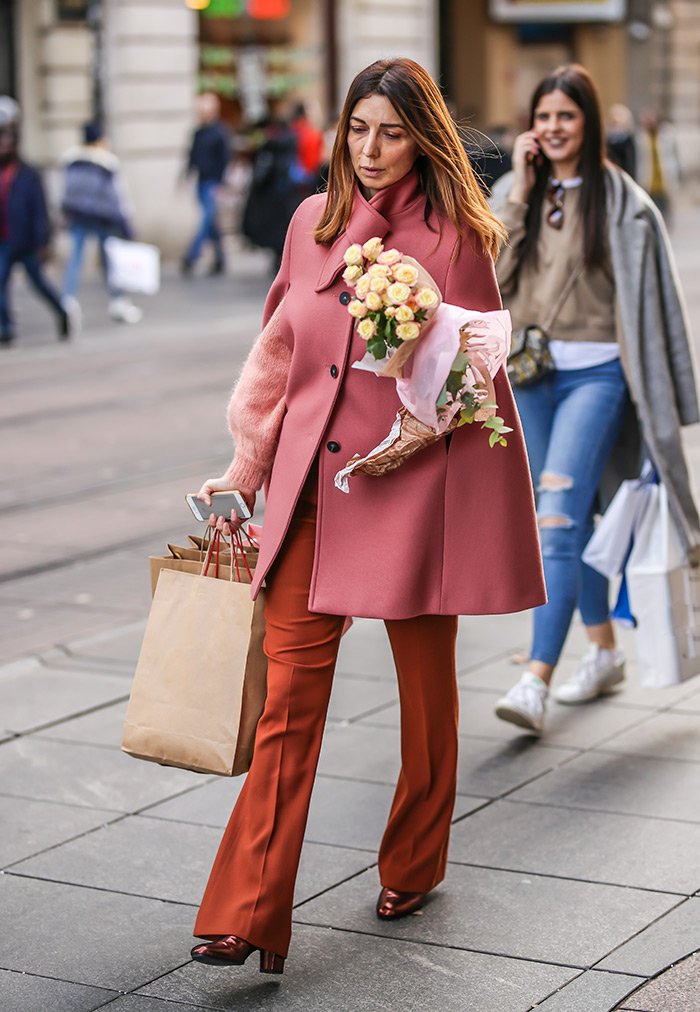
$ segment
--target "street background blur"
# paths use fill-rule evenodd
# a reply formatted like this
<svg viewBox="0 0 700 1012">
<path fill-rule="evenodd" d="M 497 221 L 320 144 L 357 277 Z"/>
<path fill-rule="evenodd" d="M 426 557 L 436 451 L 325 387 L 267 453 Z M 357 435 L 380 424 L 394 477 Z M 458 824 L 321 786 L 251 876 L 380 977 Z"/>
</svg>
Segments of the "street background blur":
<svg viewBox="0 0 700 1012">
<path fill-rule="evenodd" d="M 227 464 L 231 447 L 224 416 L 227 394 L 258 330 L 274 257 L 240 233 L 260 133 L 302 101 L 312 124 L 332 139 L 334 117 L 353 73 L 377 57 L 406 54 L 427 66 L 441 82 L 455 115 L 498 139 L 507 157 L 508 139 L 522 126 L 532 85 L 552 65 L 576 58 L 593 71 L 606 107 L 626 106 L 639 158 L 638 180 L 646 186 L 643 114 L 652 110 L 666 129 L 667 218 L 697 345 L 700 328 L 700 4 L 691 0 L 423 0 L 0 0 L 0 90 L 20 101 L 23 155 L 42 169 L 56 229 L 50 273 L 58 283 L 68 249 L 60 217 L 61 158 L 88 119 L 101 118 L 128 184 L 137 234 L 164 251 L 163 285 L 158 296 L 137 298 L 145 317 L 131 326 L 108 320 L 98 264 L 91 264 L 81 287 L 82 331 L 69 342 L 57 342 L 51 319 L 16 272 L 17 340 L 0 354 L 2 475 L 0 509 L 0 1003 L 1 1012 L 163 1012 L 201 1009 L 459 1012 L 606 1012 L 615 1008 L 661 1012 L 699 1009 L 697 961 L 682 959 L 700 948 L 700 686 L 697 679 L 670 690 L 642 690 L 636 682 L 633 633 L 622 634 L 631 664 L 625 690 L 580 709 L 552 704 L 546 739 L 537 741 L 495 720 L 492 704 L 514 679 L 510 657 L 527 648 L 528 615 L 461 620 L 459 644 L 460 774 L 448 879 L 421 916 L 381 926 L 373 915 L 377 847 L 398 770 L 396 682 L 382 623 L 357 621 L 343 642 L 298 887 L 294 942 L 283 981 L 259 983 L 254 967 L 207 970 L 188 961 L 194 911 L 240 783 L 137 762 L 119 753 L 120 727 L 150 600 L 147 556 L 196 532 L 183 496 Z M 195 96 L 206 89 L 219 95 L 233 155 L 219 204 L 226 272 L 181 277 L 181 260 L 198 219 L 194 191 L 181 180 L 195 118 Z M 696 490 L 700 487 L 700 426 L 683 433 Z M 570 676 L 584 643 L 578 626 L 571 634 L 558 678 Z"/>
</svg>

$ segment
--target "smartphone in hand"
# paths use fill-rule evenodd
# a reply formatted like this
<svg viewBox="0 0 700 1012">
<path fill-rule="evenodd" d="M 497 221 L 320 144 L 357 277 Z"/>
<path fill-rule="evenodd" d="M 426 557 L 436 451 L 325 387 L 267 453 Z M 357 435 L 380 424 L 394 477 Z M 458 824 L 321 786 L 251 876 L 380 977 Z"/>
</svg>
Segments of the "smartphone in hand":
<svg viewBox="0 0 700 1012">
<path fill-rule="evenodd" d="M 211 514 L 224 517 L 229 520 L 233 509 L 241 519 L 246 520 L 250 519 L 252 515 L 240 493 L 235 491 L 215 492 L 211 495 L 212 503 L 211 507 L 192 493 L 186 495 L 186 501 L 197 521 L 208 521 Z"/>
</svg>

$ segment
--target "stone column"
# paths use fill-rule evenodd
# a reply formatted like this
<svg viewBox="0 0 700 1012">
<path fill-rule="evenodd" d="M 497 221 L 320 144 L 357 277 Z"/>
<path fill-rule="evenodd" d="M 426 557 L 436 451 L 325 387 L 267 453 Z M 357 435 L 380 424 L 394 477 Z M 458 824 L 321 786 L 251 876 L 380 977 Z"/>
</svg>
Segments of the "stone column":
<svg viewBox="0 0 700 1012">
<path fill-rule="evenodd" d="M 196 90 L 197 64 L 197 16 L 180 0 L 103 0 L 105 7 L 104 48 L 104 88 L 108 132 L 112 146 L 121 160 L 133 207 L 133 216 L 138 236 L 158 244 L 166 256 L 180 256 L 195 218 L 194 206 L 190 190 L 177 186 L 193 122 L 193 106 Z"/>
</svg>

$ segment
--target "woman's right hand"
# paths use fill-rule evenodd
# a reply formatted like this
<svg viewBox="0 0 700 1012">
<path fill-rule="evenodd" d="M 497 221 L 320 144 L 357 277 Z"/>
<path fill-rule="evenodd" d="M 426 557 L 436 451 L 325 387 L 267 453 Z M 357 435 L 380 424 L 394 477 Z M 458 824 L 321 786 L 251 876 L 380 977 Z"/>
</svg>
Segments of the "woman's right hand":
<svg viewBox="0 0 700 1012">
<path fill-rule="evenodd" d="M 207 479 L 196 494 L 198 498 L 204 501 L 210 506 L 212 502 L 211 497 L 212 492 L 221 492 L 238 491 L 252 514 L 255 508 L 256 496 L 255 490 L 248 489 L 234 484 L 230 479 L 225 476 Z M 209 519 L 209 526 L 213 527 L 226 534 L 230 533 L 232 529 L 237 530 L 245 521 L 233 510 L 230 518 L 218 517 L 212 512 Z"/>
<path fill-rule="evenodd" d="M 512 159 L 514 178 L 512 187 L 508 199 L 518 203 L 526 203 L 535 182 L 534 160 L 542 153 L 536 133 L 530 129 L 519 135 L 516 139 L 513 146 Z"/>
</svg>

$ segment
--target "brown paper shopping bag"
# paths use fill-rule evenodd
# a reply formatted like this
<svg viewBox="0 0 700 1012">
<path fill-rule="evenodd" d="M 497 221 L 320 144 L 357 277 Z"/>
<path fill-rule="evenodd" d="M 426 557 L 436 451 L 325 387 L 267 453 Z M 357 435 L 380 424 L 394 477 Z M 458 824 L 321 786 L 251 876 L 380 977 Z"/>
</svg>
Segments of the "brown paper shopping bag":
<svg viewBox="0 0 700 1012">
<path fill-rule="evenodd" d="M 251 567 L 241 561 L 235 566 L 232 580 L 213 576 L 167 568 L 160 571 L 135 675 L 123 730 L 122 750 L 135 757 L 201 772 L 231 776 L 247 771 L 251 762 L 256 726 L 265 703 L 267 665 L 263 650 L 264 624 L 262 592 L 254 603 L 250 596 Z"/>
</svg>

